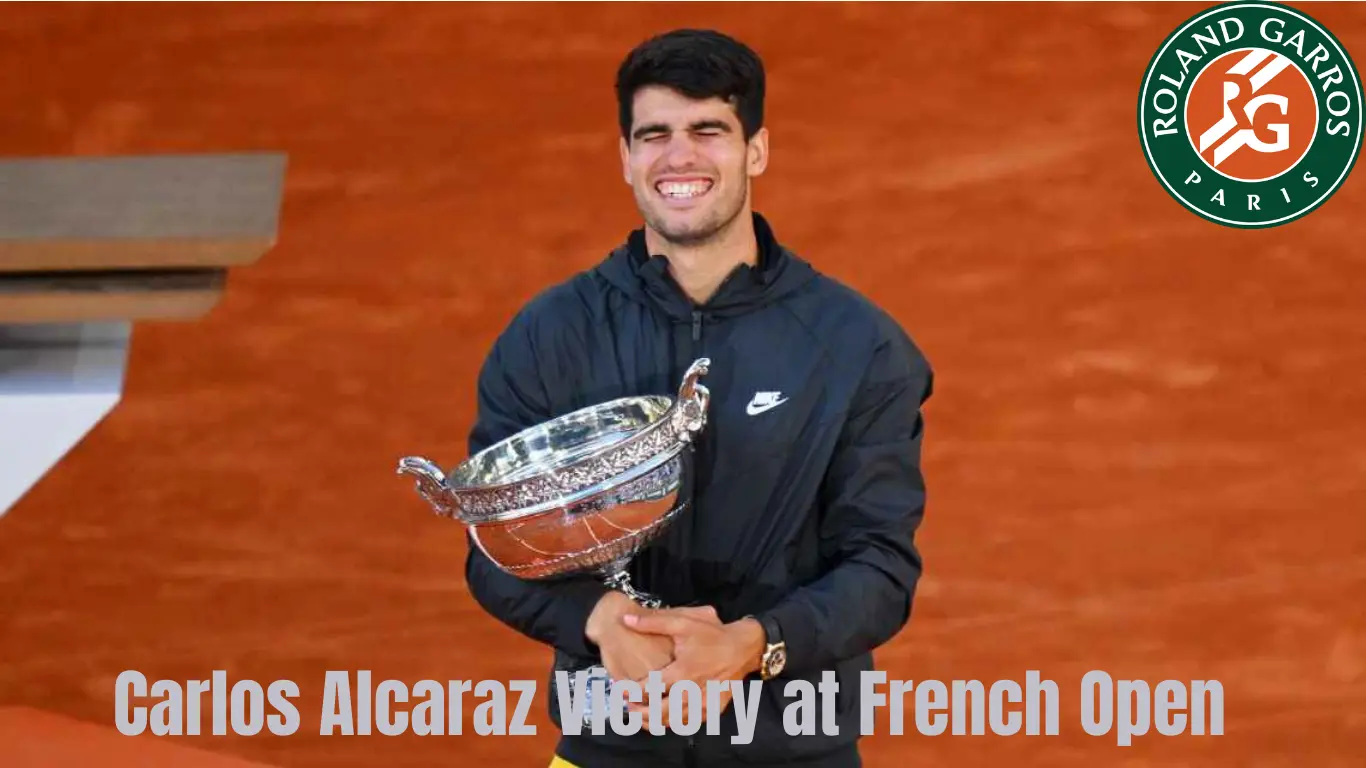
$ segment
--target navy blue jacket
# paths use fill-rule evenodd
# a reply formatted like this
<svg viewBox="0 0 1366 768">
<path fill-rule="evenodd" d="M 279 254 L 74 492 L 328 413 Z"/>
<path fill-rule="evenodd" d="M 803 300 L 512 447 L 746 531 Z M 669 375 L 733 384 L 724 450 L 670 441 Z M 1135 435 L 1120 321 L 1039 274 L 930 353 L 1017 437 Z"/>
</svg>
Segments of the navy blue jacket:
<svg viewBox="0 0 1366 768">
<path fill-rule="evenodd" d="M 764 684 L 754 744 L 732 746 L 733 712 L 726 713 L 721 736 L 638 736 L 566 737 L 560 753 L 591 765 L 602 744 L 643 751 L 652 765 L 788 761 L 841 749 L 847 754 L 859 732 L 859 672 L 872 668 L 871 650 L 891 639 L 908 621 L 923 562 L 914 542 L 927 499 L 921 470 L 922 406 L 932 391 L 932 370 L 920 350 L 892 318 L 861 295 L 820 272 L 779 243 L 766 219 L 754 214 L 761 255 L 757 267 L 739 266 L 708 303 L 696 307 L 667 274 L 665 258 L 648 254 L 642 229 L 635 231 L 601 263 L 541 292 L 518 312 L 494 343 L 478 378 L 478 415 L 468 443 L 472 454 L 526 427 L 579 408 L 631 394 L 676 394 L 685 369 L 700 356 L 713 362 L 703 381 L 711 393 L 707 424 L 697 445 L 694 506 L 633 561 L 632 584 L 674 605 L 710 604 L 727 623 L 747 615 L 770 616 L 780 627 L 789 652 L 785 674 Z M 465 575 L 474 598 L 499 621 L 555 649 L 555 668 L 573 670 L 599 661 L 584 633 L 585 620 L 606 588 L 592 577 L 536 583 L 504 574 L 472 545 Z M 823 669 L 838 673 L 838 736 L 789 736 L 783 730 L 783 684 L 794 677 L 819 682 Z M 746 409 L 757 393 L 779 392 L 782 404 L 752 416 Z M 551 717 L 560 723 L 552 686 Z"/>
</svg>

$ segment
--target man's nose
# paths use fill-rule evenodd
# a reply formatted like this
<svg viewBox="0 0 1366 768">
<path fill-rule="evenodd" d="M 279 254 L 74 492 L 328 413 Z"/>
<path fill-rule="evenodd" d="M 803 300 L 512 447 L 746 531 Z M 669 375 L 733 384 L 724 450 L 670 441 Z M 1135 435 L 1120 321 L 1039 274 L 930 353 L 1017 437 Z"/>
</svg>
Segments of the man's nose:
<svg viewBox="0 0 1366 768">
<path fill-rule="evenodd" d="M 696 144 L 691 136 L 686 133 L 680 133 L 671 137 L 666 148 L 665 157 L 666 163 L 671 167 L 685 167 L 690 166 L 696 162 L 698 155 Z"/>
</svg>

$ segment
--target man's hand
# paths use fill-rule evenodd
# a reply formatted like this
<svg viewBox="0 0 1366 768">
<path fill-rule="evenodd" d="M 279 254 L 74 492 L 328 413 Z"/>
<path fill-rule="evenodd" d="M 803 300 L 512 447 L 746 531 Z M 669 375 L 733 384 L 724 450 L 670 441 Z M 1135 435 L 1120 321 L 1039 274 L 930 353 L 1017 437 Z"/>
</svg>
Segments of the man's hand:
<svg viewBox="0 0 1366 768">
<path fill-rule="evenodd" d="M 756 620 L 746 619 L 723 625 L 711 609 L 677 609 L 622 615 L 621 622 L 637 632 L 670 639 L 673 647 L 673 661 L 661 670 L 662 681 L 666 689 L 677 681 L 686 679 L 695 682 L 703 695 L 701 717 L 707 718 L 707 681 L 743 680 L 748 674 L 757 670 L 764 645 L 764 632 Z M 633 704 L 632 709 L 642 713 L 644 727 L 650 728 L 648 704 Z M 720 695 L 720 711 L 724 712 L 730 703 L 731 695 L 728 686 Z M 660 707 L 661 725 L 667 726 L 669 721 L 667 695 Z M 635 680 L 643 686 L 647 681 L 648 672 Z"/>
<path fill-rule="evenodd" d="M 602 597 L 591 612 L 585 630 L 586 637 L 599 648 L 604 666 L 613 680 L 632 679 L 643 679 L 652 671 L 662 669 L 673 660 L 673 643 L 670 637 L 638 633 L 622 622 L 623 617 L 640 613 L 645 610 L 623 593 L 612 591 Z"/>
<path fill-rule="evenodd" d="M 645 681 L 650 672 L 664 669 L 674 658 L 674 642 L 667 635 L 639 633 L 628 627 L 622 620 L 626 615 L 643 615 L 650 612 L 620 592 L 612 591 L 602 597 L 591 612 L 585 628 L 585 636 L 599 648 L 604 665 L 613 680 L 634 680 Z M 719 625 L 720 622 L 713 608 L 705 606 L 672 609 L 668 612 Z"/>
</svg>

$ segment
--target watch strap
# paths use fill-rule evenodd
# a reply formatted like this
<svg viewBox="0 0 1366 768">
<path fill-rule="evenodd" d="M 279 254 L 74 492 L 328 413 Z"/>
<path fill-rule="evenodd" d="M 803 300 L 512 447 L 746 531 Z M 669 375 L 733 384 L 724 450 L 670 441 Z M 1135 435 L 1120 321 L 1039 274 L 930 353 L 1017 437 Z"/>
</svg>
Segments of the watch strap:
<svg viewBox="0 0 1366 768">
<path fill-rule="evenodd" d="M 783 640 L 780 624 L 771 616 L 765 615 L 756 617 L 764 631 L 765 641 L 767 645 L 774 645 L 783 642 Z"/>
</svg>

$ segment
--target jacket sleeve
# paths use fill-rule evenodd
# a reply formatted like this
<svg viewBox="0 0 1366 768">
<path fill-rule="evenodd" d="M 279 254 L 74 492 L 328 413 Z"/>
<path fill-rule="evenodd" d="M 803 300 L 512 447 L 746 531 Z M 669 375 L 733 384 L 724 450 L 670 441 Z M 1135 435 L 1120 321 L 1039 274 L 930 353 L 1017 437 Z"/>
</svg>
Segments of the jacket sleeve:
<svg viewBox="0 0 1366 768">
<path fill-rule="evenodd" d="M 932 393 L 933 370 L 906 335 L 896 332 L 879 343 L 859 387 L 825 478 L 820 525 L 821 555 L 830 566 L 822 577 L 792 592 L 765 614 L 779 626 L 787 651 L 786 671 L 798 674 L 831 667 L 838 662 L 870 651 L 889 640 L 907 624 L 923 563 L 914 538 L 925 512 L 926 490 L 921 467 L 923 428 L 922 406 Z"/>
<path fill-rule="evenodd" d="M 542 581 L 526 580 L 500 570 L 467 534 L 466 580 L 472 596 L 485 611 L 504 624 L 530 638 L 578 657 L 595 657 L 598 649 L 585 637 L 585 624 L 595 604 L 609 588 L 589 575 Z M 515 319 L 493 346 L 480 371 L 477 386 L 477 416 L 469 438 L 469 456 L 521 430 L 554 417 L 537 367 L 537 354 L 524 316 Z"/>
</svg>

